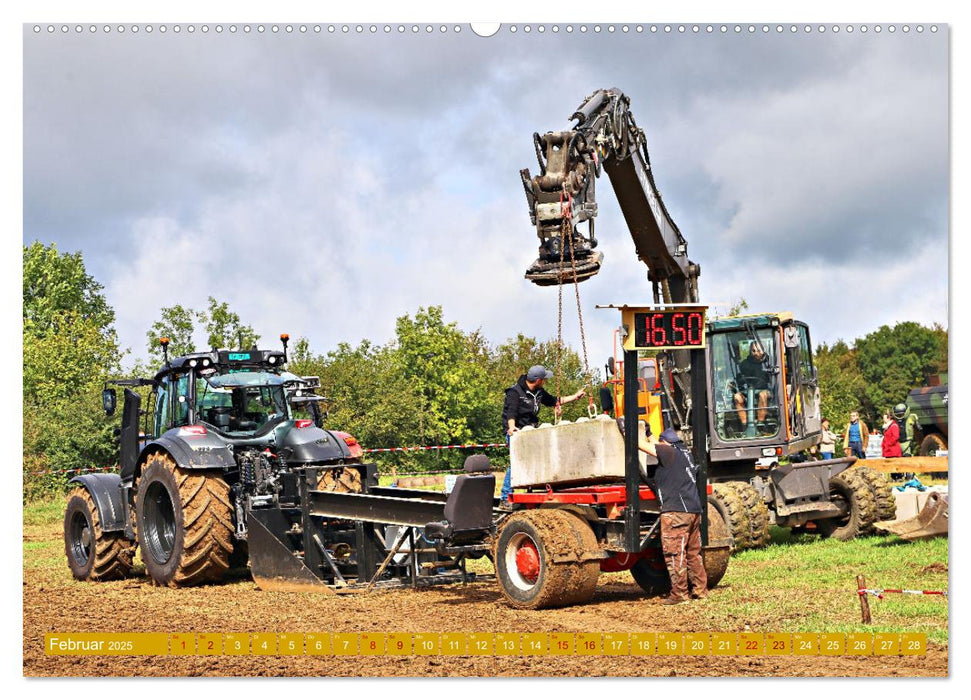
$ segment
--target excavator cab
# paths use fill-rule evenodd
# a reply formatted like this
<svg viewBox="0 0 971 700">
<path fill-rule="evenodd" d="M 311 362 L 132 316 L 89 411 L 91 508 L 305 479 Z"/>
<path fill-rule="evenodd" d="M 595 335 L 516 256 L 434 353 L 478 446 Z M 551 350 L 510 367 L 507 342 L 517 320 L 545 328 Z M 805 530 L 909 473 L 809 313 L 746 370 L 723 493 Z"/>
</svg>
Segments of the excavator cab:
<svg viewBox="0 0 971 700">
<path fill-rule="evenodd" d="M 813 359 L 808 327 L 785 312 L 715 319 L 709 323 L 709 354 L 712 460 L 785 456 L 806 449 L 817 441 L 821 426 L 818 383 Z"/>
</svg>

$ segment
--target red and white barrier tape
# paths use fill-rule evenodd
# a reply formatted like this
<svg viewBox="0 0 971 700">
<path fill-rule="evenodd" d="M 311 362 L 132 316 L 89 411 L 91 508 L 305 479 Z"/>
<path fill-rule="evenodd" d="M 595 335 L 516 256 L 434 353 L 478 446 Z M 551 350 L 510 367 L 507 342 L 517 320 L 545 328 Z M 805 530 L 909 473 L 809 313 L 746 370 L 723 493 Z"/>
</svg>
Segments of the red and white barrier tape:
<svg viewBox="0 0 971 700">
<path fill-rule="evenodd" d="M 948 597 L 948 591 L 919 590 L 897 589 L 872 589 L 864 588 L 857 591 L 859 595 L 873 595 L 880 599 L 884 597 L 883 593 L 893 593 L 917 595 L 938 595 Z"/>
<path fill-rule="evenodd" d="M 449 450 L 454 449 L 487 448 L 505 448 L 508 446 L 504 443 L 483 443 L 481 444 L 444 445 L 428 446 L 399 447 L 387 448 L 364 448 L 363 453 L 379 453 L 405 451 Z"/>
</svg>

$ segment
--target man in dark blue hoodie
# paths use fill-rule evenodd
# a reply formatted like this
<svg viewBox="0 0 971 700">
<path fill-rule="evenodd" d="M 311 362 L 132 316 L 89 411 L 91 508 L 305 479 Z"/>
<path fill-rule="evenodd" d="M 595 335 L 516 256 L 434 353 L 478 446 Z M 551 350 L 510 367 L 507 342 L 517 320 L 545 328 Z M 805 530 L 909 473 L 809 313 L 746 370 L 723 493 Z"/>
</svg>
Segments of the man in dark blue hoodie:
<svg viewBox="0 0 971 700">
<path fill-rule="evenodd" d="M 689 602 L 689 583 L 692 597 L 707 598 L 707 576 L 701 554 L 701 520 L 702 506 L 697 483 L 697 468 L 689 451 L 675 430 L 665 429 L 656 442 L 651 435 L 639 437 L 639 449 L 657 458 L 658 464 L 654 477 L 656 493 L 660 503 L 661 539 L 664 558 L 671 581 L 670 595 L 662 601 L 665 606 Z"/>
<path fill-rule="evenodd" d="M 526 374 L 520 376 L 516 383 L 506 390 L 502 415 L 503 427 L 508 445 L 512 435 L 525 426 L 536 426 L 539 422 L 539 411 L 541 406 L 558 407 L 577 400 L 586 394 L 583 389 L 569 396 L 557 398 L 544 389 L 545 381 L 553 377 L 553 373 L 539 364 L 529 368 Z M 511 471 L 507 470 L 501 492 L 501 502 L 506 503 L 512 491 L 511 480 Z"/>
</svg>

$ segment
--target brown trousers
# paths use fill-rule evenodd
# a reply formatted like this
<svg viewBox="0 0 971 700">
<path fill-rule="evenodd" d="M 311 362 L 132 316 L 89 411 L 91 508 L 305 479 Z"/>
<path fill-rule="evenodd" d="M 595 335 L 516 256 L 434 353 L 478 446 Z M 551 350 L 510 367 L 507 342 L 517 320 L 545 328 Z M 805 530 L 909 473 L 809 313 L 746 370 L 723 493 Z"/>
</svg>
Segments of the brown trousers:
<svg viewBox="0 0 971 700">
<path fill-rule="evenodd" d="M 661 539 L 664 558 L 671 581 L 671 596 L 684 599 L 688 598 L 690 585 L 691 591 L 696 595 L 704 595 L 707 591 L 707 577 L 701 554 L 701 515 L 696 513 L 668 512 L 661 514 Z"/>
</svg>

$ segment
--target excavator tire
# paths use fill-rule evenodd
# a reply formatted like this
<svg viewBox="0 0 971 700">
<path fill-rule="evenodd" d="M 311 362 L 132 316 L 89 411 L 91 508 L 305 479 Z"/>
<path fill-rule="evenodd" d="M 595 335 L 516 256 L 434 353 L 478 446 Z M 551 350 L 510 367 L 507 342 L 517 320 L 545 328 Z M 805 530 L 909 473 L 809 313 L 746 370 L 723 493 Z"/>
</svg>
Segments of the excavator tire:
<svg viewBox="0 0 971 700">
<path fill-rule="evenodd" d="M 857 466 L 856 469 L 869 486 L 874 501 L 875 513 L 875 522 L 894 520 L 896 516 L 896 503 L 889 480 L 884 474 L 865 466 Z M 872 523 L 868 531 L 873 532 Z"/>
<path fill-rule="evenodd" d="M 229 567 L 229 561 L 233 548 L 233 526 L 229 487 L 218 472 L 199 470 L 188 470 L 178 467 L 169 454 L 157 453 L 148 458 L 138 481 L 136 504 L 139 544 L 148 574 L 157 585 L 182 587 L 220 580 Z"/>
<path fill-rule="evenodd" d="M 816 521 L 817 531 L 824 537 L 847 541 L 866 533 L 875 521 L 875 505 L 870 486 L 857 469 L 850 468 L 829 479 L 831 496 L 834 502 L 845 504 L 848 512 L 843 516 Z"/>
<path fill-rule="evenodd" d="M 511 606 L 523 609 L 539 609 L 585 603 L 593 596 L 599 574 L 599 561 L 588 557 L 599 549 L 595 535 L 587 523 L 573 514 L 556 509 L 539 509 L 512 514 L 506 519 L 498 536 L 493 557 L 501 591 Z"/>
<path fill-rule="evenodd" d="M 68 495 L 64 524 L 65 552 L 70 569 L 75 579 L 90 581 L 104 581 L 124 578 L 128 576 L 132 567 L 135 545 L 124 537 L 122 532 L 104 533 L 101 528 L 100 514 L 90 493 L 84 487 L 76 487 Z"/>
<path fill-rule="evenodd" d="M 760 548 L 766 546 L 770 540 L 769 524 L 770 520 L 768 508 L 756 489 L 749 482 L 736 481 L 726 484 L 735 489 L 742 501 L 749 520 L 750 530 L 749 548 Z"/>
<path fill-rule="evenodd" d="M 650 596 L 657 596 L 669 594 L 671 588 L 670 579 L 661 550 L 655 549 L 653 555 L 639 559 L 630 569 L 632 576 L 640 587 Z M 726 573 L 730 558 L 730 550 L 723 548 L 702 549 L 702 555 L 707 577 L 707 587 L 711 589 L 717 585 Z M 720 542 L 729 536 L 729 531 L 725 520 L 711 498 L 708 504 L 709 534 L 709 542 Z"/>
<path fill-rule="evenodd" d="M 725 523 L 732 542 L 732 550 L 737 551 L 749 548 L 752 542 L 752 526 L 750 520 L 750 511 L 746 508 L 744 500 L 737 490 L 732 486 L 732 482 L 713 484 L 712 489 L 716 507 Z"/>
</svg>

